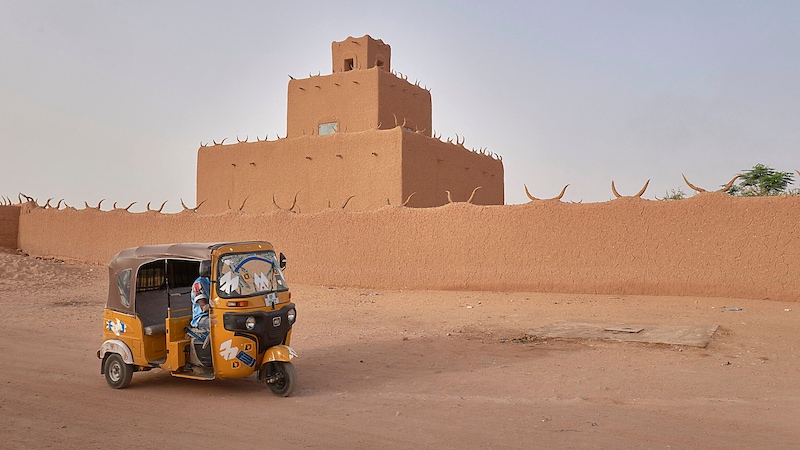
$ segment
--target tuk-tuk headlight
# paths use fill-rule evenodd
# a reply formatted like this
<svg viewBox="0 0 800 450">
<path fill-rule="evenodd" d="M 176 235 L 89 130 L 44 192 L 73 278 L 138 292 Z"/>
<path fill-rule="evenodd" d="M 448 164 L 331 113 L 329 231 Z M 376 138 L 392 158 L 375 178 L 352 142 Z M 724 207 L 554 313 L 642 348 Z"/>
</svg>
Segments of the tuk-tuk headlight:
<svg viewBox="0 0 800 450">
<path fill-rule="evenodd" d="M 287 313 L 287 317 L 289 321 L 290 324 L 293 324 L 295 322 L 296 316 L 296 310 L 293 308 L 291 308 Z"/>
<path fill-rule="evenodd" d="M 246 319 L 245 324 L 246 329 L 250 331 L 254 329 L 256 324 L 256 321 L 255 317 L 251 316 Z"/>
</svg>

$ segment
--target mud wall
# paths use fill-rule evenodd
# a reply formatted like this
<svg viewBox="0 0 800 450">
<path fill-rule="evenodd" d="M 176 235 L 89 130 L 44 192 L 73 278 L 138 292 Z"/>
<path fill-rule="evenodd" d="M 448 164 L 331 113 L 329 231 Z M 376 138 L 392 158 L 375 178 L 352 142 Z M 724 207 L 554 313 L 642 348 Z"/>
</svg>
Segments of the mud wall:
<svg viewBox="0 0 800 450">
<path fill-rule="evenodd" d="M 302 79 L 289 80 L 287 96 L 287 138 L 295 138 L 318 133 L 318 127 L 321 123 L 338 122 L 339 131 L 353 132 L 392 128 L 398 125 L 431 136 L 432 132 L 432 107 L 430 91 L 379 68 L 368 69 L 334 73 L 330 75 L 317 75 Z"/>
<path fill-rule="evenodd" d="M 603 203 L 579 204 L 543 201 L 511 206 L 478 206 L 460 202 L 427 209 L 388 206 L 375 211 L 353 212 L 337 208 L 311 214 L 279 211 L 251 215 L 237 210 L 210 216 L 186 211 L 178 214 L 41 208 L 24 206 L 20 217 L 19 247 L 29 254 L 73 259 L 104 264 L 122 247 L 169 242 L 263 239 L 270 241 L 289 258 L 288 278 L 295 283 L 380 288 L 498 290 L 579 293 L 723 296 L 800 301 L 800 197 L 738 198 L 708 192 L 685 200 L 665 202 L 626 197 Z"/>
<path fill-rule="evenodd" d="M 274 141 L 241 143 L 201 147 L 198 152 L 197 177 L 197 203 L 205 202 L 198 211 L 216 213 L 241 207 L 243 212 L 262 212 L 277 209 L 276 204 L 283 208 L 290 209 L 297 194 L 296 210 L 305 213 L 323 210 L 329 207 L 341 207 L 350 196 L 356 195 L 348 204 L 349 209 L 363 210 L 374 209 L 387 204 L 387 198 L 393 204 L 401 204 L 401 172 L 400 131 L 396 130 L 376 133 L 336 133 L 326 136 L 306 136 L 294 139 L 282 139 Z"/>
<path fill-rule="evenodd" d="M 421 134 L 405 132 L 401 134 L 403 139 L 402 150 L 403 199 L 413 195 L 407 206 L 440 206 L 448 203 L 447 190 L 453 202 L 465 202 L 472 196 L 471 204 L 479 205 L 504 205 L 504 171 L 502 162 L 489 155 L 466 151 L 462 145 L 429 138 Z"/>
<path fill-rule="evenodd" d="M 426 209 L 389 206 L 365 213 L 334 209 L 311 214 L 280 211 L 258 214 L 230 211 L 213 216 L 185 211 L 179 214 L 131 213 L 125 211 L 61 210 L 25 206 L 20 217 L 19 247 L 29 254 L 60 257 L 105 264 L 119 249 L 138 245 L 170 242 L 262 239 L 270 241 L 290 259 L 287 276 L 292 283 L 404 289 L 528 290 L 545 292 L 742 297 L 800 301 L 800 196 L 767 198 L 737 198 L 708 192 L 686 200 L 665 202 L 623 197 L 606 203 L 578 204 L 544 201 L 512 206 L 482 206 L 460 203 Z"/>
<path fill-rule="evenodd" d="M 359 38 L 355 38 L 351 36 L 342 41 L 334 41 L 331 46 L 332 50 L 332 73 L 376 67 L 386 71 L 391 71 L 391 47 L 379 39 L 373 39 L 370 35 L 365 35 Z M 352 58 L 353 67 L 351 68 L 346 66 L 346 59 Z"/>
<path fill-rule="evenodd" d="M 295 211 L 306 213 L 341 207 L 347 201 L 347 209 L 361 211 L 377 209 L 388 204 L 400 205 L 413 194 L 407 206 L 412 207 L 440 206 L 447 203 L 446 189 L 450 191 L 453 201 L 466 201 L 477 186 L 483 187 L 475 193 L 472 204 L 504 204 L 503 163 L 491 156 L 468 150 L 462 145 L 431 138 L 396 126 L 392 129 L 357 132 L 339 132 L 324 136 L 303 136 L 296 138 L 205 146 L 198 149 L 196 204 L 204 203 L 199 211 L 206 213 L 218 213 L 232 209 L 256 213 L 291 207 L 297 195 Z"/>
<path fill-rule="evenodd" d="M 20 206 L 14 205 L 2 205 L 0 208 L 0 248 L 5 248 L 16 249 L 18 245 L 18 232 L 19 226 Z"/>
</svg>

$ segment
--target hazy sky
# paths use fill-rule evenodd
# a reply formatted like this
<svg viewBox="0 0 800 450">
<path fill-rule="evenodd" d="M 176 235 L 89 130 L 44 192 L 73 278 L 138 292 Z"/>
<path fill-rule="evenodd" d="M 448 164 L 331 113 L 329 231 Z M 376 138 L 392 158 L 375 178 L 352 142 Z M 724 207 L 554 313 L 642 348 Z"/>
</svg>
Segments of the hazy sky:
<svg viewBox="0 0 800 450">
<path fill-rule="evenodd" d="M 683 172 L 693 184 L 714 190 L 738 172 L 760 162 L 786 172 L 800 168 L 800 1 L 413 1 L 398 2 L 134 1 L 0 0 L 0 195 L 16 199 L 19 192 L 44 200 L 64 198 L 73 206 L 119 203 L 139 202 L 133 211 L 168 200 L 166 210 L 180 210 L 181 197 L 191 207 L 195 202 L 196 156 L 200 141 L 285 135 L 288 74 L 298 78 L 331 71 L 331 42 L 366 34 L 392 45 L 392 68 L 432 90 L 433 128 L 445 138 L 460 135 L 468 148 L 486 147 L 504 158 L 506 203 L 525 203 L 524 183 L 536 197 L 553 197 L 569 182 L 566 201 L 596 202 L 612 199 L 611 180 L 623 195 L 634 194 L 651 178 L 645 198 L 663 197 L 671 188 L 693 193 L 680 179 Z"/>
</svg>

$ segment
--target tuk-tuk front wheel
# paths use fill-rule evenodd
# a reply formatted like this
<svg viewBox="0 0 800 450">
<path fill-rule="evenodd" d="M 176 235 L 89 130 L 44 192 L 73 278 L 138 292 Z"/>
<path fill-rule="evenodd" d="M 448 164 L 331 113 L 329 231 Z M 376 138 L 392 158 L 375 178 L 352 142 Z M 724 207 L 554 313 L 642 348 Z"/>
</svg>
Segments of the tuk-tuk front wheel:
<svg viewBox="0 0 800 450">
<path fill-rule="evenodd" d="M 294 388 L 297 377 L 296 371 L 292 363 L 286 362 L 273 361 L 266 364 L 267 376 L 265 380 L 266 384 L 275 395 L 283 397 L 290 395 Z"/>
<path fill-rule="evenodd" d="M 131 382 L 133 371 L 133 366 L 125 363 L 121 356 L 121 355 L 115 353 L 108 356 L 105 361 L 104 370 L 105 378 L 109 386 L 115 389 L 121 389 L 127 387 Z"/>
</svg>

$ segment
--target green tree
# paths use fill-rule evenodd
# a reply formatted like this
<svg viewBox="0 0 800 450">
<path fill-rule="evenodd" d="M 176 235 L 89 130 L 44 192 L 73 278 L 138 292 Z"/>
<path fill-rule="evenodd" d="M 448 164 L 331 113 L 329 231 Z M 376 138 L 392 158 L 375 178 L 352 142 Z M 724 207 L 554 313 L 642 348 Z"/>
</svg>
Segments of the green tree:
<svg viewBox="0 0 800 450">
<path fill-rule="evenodd" d="M 657 200 L 667 201 L 678 200 L 682 200 L 687 198 L 686 193 L 680 188 L 676 189 L 671 189 L 669 192 L 665 193 L 665 196 L 661 198 L 656 197 Z"/>
<path fill-rule="evenodd" d="M 788 185 L 793 183 L 793 174 L 790 172 L 780 172 L 770 167 L 761 164 L 757 164 L 751 169 L 743 172 L 741 180 L 738 184 L 734 184 L 726 193 L 736 196 L 764 196 L 779 195 L 787 192 Z"/>
</svg>

